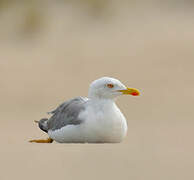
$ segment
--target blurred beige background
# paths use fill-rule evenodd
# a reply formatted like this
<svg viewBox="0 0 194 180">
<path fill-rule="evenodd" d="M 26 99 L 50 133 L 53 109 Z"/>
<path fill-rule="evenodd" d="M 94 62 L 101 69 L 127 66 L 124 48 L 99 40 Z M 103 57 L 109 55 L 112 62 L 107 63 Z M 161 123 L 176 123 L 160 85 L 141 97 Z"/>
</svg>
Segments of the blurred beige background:
<svg viewBox="0 0 194 180">
<path fill-rule="evenodd" d="M 193 1 L 170 0 L 160 1 L 148 1 L 128 0 L 118 1 L 114 0 L 40 1 L 6 1 L 0 0 L 0 7 L 0 133 L 1 137 L 0 160 L 0 180 L 21 179 L 38 179 L 97 180 L 101 179 L 124 180 L 194 180 L 193 172 L 194 164 L 193 122 L 194 114 L 193 108 L 194 96 L 194 5 Z M 51 110 L 67 99 L 80 95 L 87 96 L 88 86 L 90 82 L 102 76 L 109 76 L 117 78 L 127 85 L 141 90 L 142 96 L 137 98 L 124 96 L 118 99 L 117 103 L 128 120 L 129 129 L 127 138 L 120 144 L 104 144 L 100 145 L 84 144 L 29 144 L 28 139 L 48 137 L 36 125 L 33 121 L 47 116 L 46 112 Z"/>
</svg>

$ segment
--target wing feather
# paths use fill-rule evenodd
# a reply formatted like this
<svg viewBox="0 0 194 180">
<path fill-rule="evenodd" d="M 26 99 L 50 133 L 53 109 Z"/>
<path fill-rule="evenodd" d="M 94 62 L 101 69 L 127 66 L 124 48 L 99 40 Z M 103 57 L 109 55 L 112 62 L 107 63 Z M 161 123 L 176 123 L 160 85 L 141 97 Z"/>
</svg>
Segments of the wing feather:
<svg viewBox="0 0 194 180">
<path fill-rule="evenodd" d="M 67 125 L 72 125 L 70 124 L 77 125 L 82 123 L 82 120 L 78 118 L 79 113 L 83 110 L 85 109 L 85 104 L 88 100 L 88 98 L 82 97 L 78 97 L 76 98 L 75 98 L 65 102 L 58 107 L 53 111 L 49 112 L 52 114 L 53 114 L 50 119 L 49 119 L 47 123 L 49 131 L 50 130 L 56 130 L 61 128 Z"/>
</svg>

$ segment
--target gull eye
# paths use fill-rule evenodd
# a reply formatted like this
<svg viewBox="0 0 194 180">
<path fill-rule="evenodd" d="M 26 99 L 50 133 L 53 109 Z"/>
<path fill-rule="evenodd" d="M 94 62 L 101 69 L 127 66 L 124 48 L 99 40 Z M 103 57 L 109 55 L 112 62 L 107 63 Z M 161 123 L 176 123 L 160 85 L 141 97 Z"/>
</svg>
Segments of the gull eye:
<svg viewBox="0 0 194 180">
<path fill-rule="evenodd" d="M 108 89 L 109 88 L 113 88 L 115 86 L 112 84 L 107 84 Z"/>
</svg>

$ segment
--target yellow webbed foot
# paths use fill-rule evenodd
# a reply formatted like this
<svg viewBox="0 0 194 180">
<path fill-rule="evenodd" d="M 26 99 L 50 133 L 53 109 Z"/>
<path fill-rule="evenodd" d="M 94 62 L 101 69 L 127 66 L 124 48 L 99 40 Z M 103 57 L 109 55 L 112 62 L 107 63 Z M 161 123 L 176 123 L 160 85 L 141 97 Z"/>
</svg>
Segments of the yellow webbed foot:
<svg viewBox="0 0 194 180">
<path fill-rule="evenodd" d="M 29 142 L 42 143 L 52 143 L 53 141 L 53 139 L 49 138 L 47 139 L 42 139 L 34 140 L 30 140 Z"/>
</svg>

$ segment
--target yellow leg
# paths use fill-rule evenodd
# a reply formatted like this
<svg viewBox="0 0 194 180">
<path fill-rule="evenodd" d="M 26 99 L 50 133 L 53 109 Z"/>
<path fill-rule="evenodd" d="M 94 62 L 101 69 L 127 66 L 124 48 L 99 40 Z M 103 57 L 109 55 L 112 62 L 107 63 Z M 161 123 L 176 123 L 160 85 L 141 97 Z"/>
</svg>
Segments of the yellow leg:
<svg viewBox="0 0 194 180">
<path fill-rule="evenodd" d="M 44 139 L 34 140 L 30 140 L 29 142 L 42 143 L 52 143 L 53 141 L 53 139 L 49 138 L 48 139 Z"/>
</svg>

